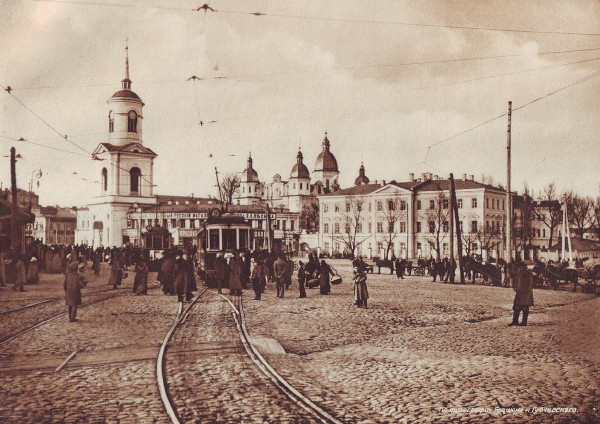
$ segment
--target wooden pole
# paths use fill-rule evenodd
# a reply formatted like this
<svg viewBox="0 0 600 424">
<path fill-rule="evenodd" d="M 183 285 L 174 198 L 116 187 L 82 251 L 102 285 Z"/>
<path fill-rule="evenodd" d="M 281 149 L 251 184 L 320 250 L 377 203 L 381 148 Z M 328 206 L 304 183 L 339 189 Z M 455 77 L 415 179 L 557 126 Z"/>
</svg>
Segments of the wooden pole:
<svg viewBox="0 0 600 424">
<path fill-rule="evenodd" d="M 512 106 L 512 101 L 508 101 L 508 116 L 507 139 L 507 177 L 506 200 L 506 220 L 507 224 L 506 229 L 506 260 L 507 264 L 506 273 L 506 277 L 510 280 L 510 276 L 509 272 L 512 259 L 512 229 L 513 225 L 512 206 L 511 183 L 511 128 Z"/>
<path fill-rule="evenodd" d="M 465 284 L 463 262 L 462 257 L 462 253 L 461 232 L 459 215 L 456 194 L 455 185 L 454 180 L 452 172 L 450 175 L 451 191 L 451 198 L 452 208 L 454 215 L 450 220 L 454 219 L 456 224 L 457 249 L 458 253 L 458 262 L 460 273 L 460 278 L 461 284 Z"/>
<path fill-rule="evenodd" d="M 11 225 L 11 246 L 14 254 L 21 253 L 20 242 L 17 219 L 18 210 L 17 197 L 16 169 L 16 150 L 13 146 L 10 150 L 11 172 L 11 186 L 12 202 Z"/>
<path fill-rule="evenodd" d="M 449 233 L 450 239 L 449 243 L 450 255 L 450 259 L 454 259 L 454 219 L 453 212 L 454 206 L 452 201 L 453 197 L 452 187 L 450 187 L 449 193 L 448 206 L 449 210 L 448 214 L 449 220 Z"/>
</svg>

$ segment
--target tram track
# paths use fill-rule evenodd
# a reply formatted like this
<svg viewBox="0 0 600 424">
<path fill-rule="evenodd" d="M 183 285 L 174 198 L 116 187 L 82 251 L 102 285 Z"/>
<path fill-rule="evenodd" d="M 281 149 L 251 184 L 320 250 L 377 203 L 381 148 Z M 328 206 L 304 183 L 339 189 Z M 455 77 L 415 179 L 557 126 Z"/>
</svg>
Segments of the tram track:
<svg viewBox="0 0 600 424">
<path fill-rule="evenodd" d="M 178 328 L 191 327 L 196 318 L 192 310 L 201 297 L 206 301 L 205 290 L 186 308 L 180 307 L 174 323 L 164 340 L 157 359 L 157 379 L 161 396 L 166 413 L 173 424 L 178 424 L 190 421 L 236 421 L 261 420 L 271 422 L 284 422 L 342 424 L 338 420 L 298 391 L 274 370 L 251 342 L 245 323 L 242 298 L 237 297 L 232 301 L 226 296 L 210 291 L 214 295 L 227 302 L 230 313 L 220 313 L 213 321 L 231 315 L 233 319 L 228 322 L 218 321 L 224 328 L 211 328 L 206 331 L 211 336 L 219 335 L 223 347 L 218 351 L 208 351 L 189 349 L 190 340 L 180 333 L 179 338 L 188 347 L 177 351 L 170 350 L 175 344 L 170 341 Z M 177 379 L 184 380 L 193 372 L 193 383 L 197 388 L 177 387 Z M 169 349 L 176 358 L 171 358 L 175 366 L 168 369 L 166 354 Z M 196 331 L 196 335 L 203 335 L 201 327 L 195 328 L 183 331 Z M 224 340 L 227 334 L 235 341 Z M 210 317 L 204 315 L 204 320 L 211 321 Z M 199 387 L 203 383 L 212 387 Z M 247 405 L 252 405 L 248 411 L 244 409 Z M 195 343 L 210 343 L 204 340 Z M 197 406 L 190 409 L 189 403 Z M 233 381 L 224 381 L 233 377 Z"/>
</svg>

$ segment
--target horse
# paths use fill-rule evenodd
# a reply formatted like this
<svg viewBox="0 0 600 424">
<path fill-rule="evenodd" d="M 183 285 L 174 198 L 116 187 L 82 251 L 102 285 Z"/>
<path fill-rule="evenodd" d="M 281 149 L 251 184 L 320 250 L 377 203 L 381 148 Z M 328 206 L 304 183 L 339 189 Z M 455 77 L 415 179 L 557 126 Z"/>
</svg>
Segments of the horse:
<svg viewBox="0 0 600 424">
<path fill-rule="evenodd" d="M 390 273 L 392 276 L 394 269 L 394 262 L 390 260 L 384 259 L 382 260 L 378 258 L 373 258 L 373 260 L 378 268 L 378 274 L 381 274 L 381 268 L 383 267 L 388 268 L 390 269 Z"/>
<path fill-rule="evenodd" d="M 487 282 L 488 278 L 491 279 L 493 284 L 499 286 L 502 284 L 501 270 L 495 266 L 489 263 L 484 264 L 479 262 L 472 258 L 467 256 L 463 258 L 463 270 L 471 276 L 472 282 L 474 285 L 477 274 L 481 275 L 483 277 L 483 281 Z"/>
</svg>

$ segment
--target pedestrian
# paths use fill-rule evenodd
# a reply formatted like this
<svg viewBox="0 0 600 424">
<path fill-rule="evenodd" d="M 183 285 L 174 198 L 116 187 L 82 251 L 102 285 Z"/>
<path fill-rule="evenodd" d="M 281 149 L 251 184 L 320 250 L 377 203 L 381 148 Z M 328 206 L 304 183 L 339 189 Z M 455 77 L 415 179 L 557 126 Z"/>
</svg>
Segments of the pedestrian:
<svg viewBox="0 0 600 424">
<path fill-rule="evenodd" d="M 355 283 L 354 287 L 355 299 L 355 304 L 358 308 L 363 307 L 367 310 L 368 291 L 366 281 L 367 283 L 367 276 L 364 270 L 362 270 L 355 266 L 354 271 L 354 279 Z"/>
<path fill-rule="evenodd" d="M 242 273 L 241 272 L 242 288 L 244 289 L 248 289 L 248 285 L 250 281 L 251 269 L 251 263 L 250 258 L 247 252 L 243 251 L 241 255 Z"/>
<path fill-rule="evenodd" d="M 229 267 L 229 283 L 230 295 L 242 295 L 242 283 L 241 279 L 242 273 L 242 265 L 240 257 L 238 253 L 234 252 L 233 256 L 230 258 Z"/>
<path fill-rule="evenodd" d="M 251 278 L 253 289 L 255 293 L 255 300 L 261 300 L 261 295 L 263 291 L 263 288 L 266 284 L 266 279 L 268 272 L 268 268 L 261 259 L 254 267 L 252 271 Z"/>
<path fill-rule="evenodd" d="M 322 260 L 319 268 L 320 294 L 327 295 L 331 293 L 330 277 L 334 275 L 334 274 L 330 266 L 323 260 Z"/>
<path fill-rule="evenodd" d="M 160 277 L 159 281 L 163 286 L 163 293 L 166 295 L 172 295 L 175 293 L 174 288 L 174 278 L 175 258 L 173 252 L 167 250 L 164 252 L 164 256 L 160 270 Z"/>
<path fill-rule="evenodd" d="M 186 267 L 186 262 L 181 252 L 178 252 L 175 261 L 173 274 L 174 276 L 174 290 L 178 297 L 178 302 L 183 302 L 187 293 L 191 291 L 189 284 L 190 284 Z"/>
<path fill-rule="evenodd" d="M 93 261 L 92 266 L 92 270 L 93 270 L 95 275 L 99 275 L 100 269 L 100 264 L 102 257 L 102 253 L 98 251 L 93 254 L 92 259 Z"/>
<path fill-rule="evenodd" d="M 111 273 L 109 279 L 108 285 L 112 285 L 112 289 L 115 289 L 122 284 L 122 280 L 124 275 L 123 272 L 125 268 L 120 251 L 116 251 L 113 257 L 111 265 Z"/>
<path fill-rule="evenodd" d="M 65 298 L 69 313 L 69 322 L 76 322 L 77 307 L 82 304 L 81 293 L 81 288 L 86 287 L 86 282 L 82 274 L 84 270 L 83 265 L 80 269 L 80 265 L 76 262 L 72 262 L 67 266 L 67 270 L 64 282 Z"/>
<path fill-rule="evenodd" d="M 455 275 L 457 267 L 457 265 L 456 261 L 453 257 L 448 261 L 446 269 L 446 275 L 444 281 L 447 282 L 454 283 L 455 281 Z"/>
<path fill-rule="evenodd" d="M 515 295 L 513 305 L 513 319 L 509 326 L 527 326 L 527 322 L 529 313 L 529 307 L 534 305 L 533 293 L 532 276 L 527 270 L 525 263 L 519 263 L 516 274 L 513 278 L 513 288 L 515 291 Z M 519 324 L 519 316 L 522 311 L 523 315 L 522 320 Z"/>
<path fill-rule="evenodd" d="M 299 298 L 306 298 L 305 281 L 306 281 L 305 266 L 303 262 L 299 260 L 299 267 L 297 275 L 298 280 L 299 292 L 300 293 Z"/>
<path fill-rule="evenodd" d="M 5 285 L 7 276 L 6 275 L 6 269 L 4 252 L 0 252 L 0 287 Z"/>
<path fill-rule="evenodd" d="M 404 271 L 404 267 L 400 259 L 396 259 L 395 263 L 395 267 L 397 278 L 398 279 L 404 279 L 403 275 Z"/>
<path fill-rule="evenodd" d="M 226 282 L 227 281 L 228 265 L 224 257 L 224 253 L 222 252 L 217 254 L 214 265 L 215 269 L 215 276 L 218 293 L 222 293 L 222 289 Z"/>
<path fill-rule="evenodd" d="M 275 280 L 277 293 L 277 297 L 284 298 L 285 286 L 286 263 L 281 254 L 273 265 L 273 276 Z"/>
<path fill-rule="evenodd" d="M 38 262 L 37 258 L 34 256 L 30 259 L 30 263 L 29 266 L 27 270 L 27 284 L 37 284 L 39 281 L 39 275 Z"/>
<path fill-rule="evenodd" d="M 135 277 L 132 290 L 136 295 L 147 295 L 148 266 L 148 260 L 146 255 L 144 255 L 136 262 L 135 269 Z"/>
<path fill-rule="evenodd" d="M 284 282 L 286 291 L 287 289 L 288 291 L 290 287 L 292 282 L 293 266 L 293 261 L 289 258 L 287 258 L 283 260 L 285 260 L 286 264 L 284 276 Z"/>
<path fill-rule="evenodd" d="M 24 286 L 26 282 L 27 278 L 26 270 L 25 265 L 25 260 L 24 255 L 18 255 L 15 261 L 14 268 L 14 273 L 13 290 L 21 292 L 24 292 Z"/>
</svg>

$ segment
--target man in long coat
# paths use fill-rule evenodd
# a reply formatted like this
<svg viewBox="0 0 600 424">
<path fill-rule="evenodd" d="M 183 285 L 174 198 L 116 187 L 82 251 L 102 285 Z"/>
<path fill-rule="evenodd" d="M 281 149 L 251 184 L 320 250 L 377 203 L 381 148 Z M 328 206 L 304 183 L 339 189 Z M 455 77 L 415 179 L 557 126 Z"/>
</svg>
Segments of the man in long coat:
<svg viewBox="0 0 600 424">
<path fill-rule="evenodd" d="M 173 274 L 174 276 L 174 289 L 178 296 L 178 301 L 183 303 L 185 297 L 188 302 L 191 298 L 191 282 L 189 278 L 186 259 L 179 253 L 175 261 Z"/>
<path fill-rule="evenodd" d="M 39 275 L 38 262 L 36 257 L 35 256 L 31 258 L 28 269 L 27 270 L 27 284 L 37 284 L 39 281 Z"/>
<path fill-rule="evenodd" d="M 516 292 L 513 304 L 513 319 L 509 326 L 514 326 L 518 325 L 523 326 L 527 326 L 527 322 L 529 311 L 529 307 L 534 305 L 532 279 L 532 275 L 528 272 L 524 263 L 519 263 L 516 274 L 513 279 L 513 288 Z M 523 317 L 521 323 L 518 322 L 521 310 L 523 313 Z"/>
<path fill-rule="evenodd" d="M 26 290 L 24 290 L 24 286 L 26 283 L 27 277 L 25 265 L 25 259 L 23 255 L 18 257 L 15 261 L 13 290 L 22 292 Z"/>
<path fill-rule="evenodd" d="M 259 259 L 252 271 L 251 279 L 253 287 L 255 294 L 255 300 L 261 300 L 261 295 L 266 284 L 266 280 L 268 273 L 268 267 L 263 261 L 263 259 Z"/>
<path fill-rule="evenodd" d="M 285 284 L 286 262 L 280 255 L 273 265 L 273 277 L 276 283 L 277 297 L 284 298 Z"/>
<path fill-rule="evenodd" d="M 242 265 L 240 257 L 237 252 L 230 258 L 229 269 L 229 282 L 230 294 L 235 295 L 242 295 L 242 282 L 241 278 L 242 274 Z"/>
<path fill-rule="evenodd" d="M 71 262 L 67 268 L 64 284 L 65 296 L 66 301 L 69 311 L 69 321 L 72 322 L 76 321 L 76 315 L 78 306 L 82 304 L 81 297 L 81 288 L 85 286 L 85 282 L 82 276 L 78 271 L 79 264 L 76 262 Z"/>
<path fill-rule="evenodd" d="M 160 270 L 160 281 L 163 286 L 163 292 L 167 295 L 171 295 L 175 293 L 174 288 L 174 277 L 175 259 L 171 251 L 165 251 L 164 256 Z"/>
<path fill-rule="evenodd" d="M 215 276 L 218 292 L 218 293 L 222 293 L 222 287 L 226 284 L 228 277 L 228 265 L 224 257 L 223 253 L 219 253 L 215 259 L 215 265 L 214 263 L 215 271 Z"/>
<path fill-rule="evenodd" d="M 121 285 L 123 277 L 123 272 L 125 268 L 122 258 L 121 253 L 122 252 L 116 251 L 113 257 L 111 265 L 111 272 L 108 284 L 112 286 L 113 289 L 117 289 L 117 287 Z"/>
</svg>

